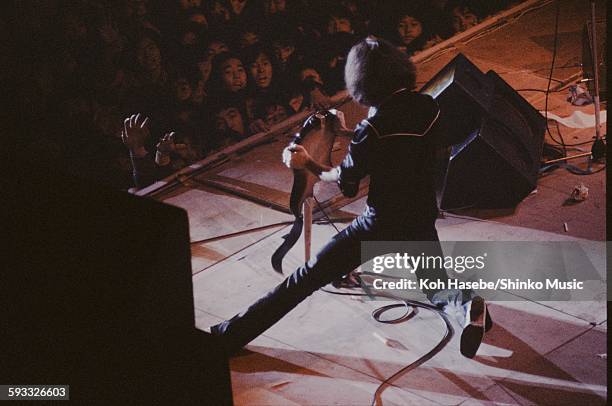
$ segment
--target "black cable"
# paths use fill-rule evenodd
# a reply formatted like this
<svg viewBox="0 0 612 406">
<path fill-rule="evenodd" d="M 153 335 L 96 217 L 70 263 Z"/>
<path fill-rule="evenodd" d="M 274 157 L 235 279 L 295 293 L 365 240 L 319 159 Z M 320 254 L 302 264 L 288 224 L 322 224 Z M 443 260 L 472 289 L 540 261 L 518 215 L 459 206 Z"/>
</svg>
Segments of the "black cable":
<svg viewBox="0 0 612 406">
<path fill-rule="evenodd" d="M 602 171 L 606 169 L 606 165 L 594 171 L 590 171 L 581 169 L 573 165 L 566 163 L 562 162 L 558 162 L 542 167 L 539 172 L 541 174 L 554 169 L 563 168 L 576 175 L 584 176 L 594 174 Z"/>
<path fill-rule="evenodd" d="M 565 143 L 560 133 L 560 142 L 555 139 L 550 131 L 548 123 L 548 103 L 550 91 L 550 87 L 554 70 L 554 66 L 556 59 L 557 54 L 558 36 L 559 26 L 560 4 L 560 0 L 556 0 L 555 23 L 555 28 L 553 48 L 553 52 L 549 76 L 547 86 L 545 100 L 545 112 L 546 130 L 550 138 L 556 143 L 562 146 L 564 152 L 564 156 L 567 156 L 567 152 L 565 148 Z"/>
<path fill-rule="evenodd" d="M 372 296 L 372 295 L 365 293 L 355 293 L 343 292 L 331 291 L 324 288 L 321 288 L 320 290 L 326 293 L 342 296 Z"/>
<path fill-rule="evenodd" d="M 355 218 L 357 216 L 348 216 L 344 217 L 336 218 L 331 222 L 338 223 L 343 223 L 352 222 Z M 313 223 L 321 225 L 325 225 L 330 224 L 329 220 L 325 219 L 317 219 L 319 220 L 314 220 Z"/>
<path fill-rule="evenodd" d="M 446 326 L 446 333 L 442 339 L 433 349 L 410 364 L 402 368 L 395 373 L 384 380 L 377 388 L 372 399 L 371 406 L 376 406 L 377 403 L 380 403 L 380 394 L 384 388 L 400 376 L 416 368 L 432 358 L 445 347 L 452 338 L 454 334 L 454 330 L 446 314 L 441 310 L 435 306 L 411 300 L 404 300 L 405 306 L 411 306 L 414 308 L 423 308 L 431 310 L 437 313 L 443 320 Z"/>
<path fill-rule="evenodd" d="M 267 225 L 261 226 L 256 227 L 234 232 L 221 235 L 204 239 L 196 240 L 190 242 L 190 245 L 200 244 L 212 242 L 241 235 L 264 230 L 271 228 L 284 226 L 289 225 L 293 223 L 293 221 L 281 221 L 283 222 L 272 223 Z"/>
<path fill-rule="evenodd" d="M 585 142 L 581 142 L 572 144 L 564 144 L 565 147 L 572 147 L 584 145 L 593 143 L 595 141 L 583 141 Z M 561 136 L 561 132 L 560 127 L 558 122 L 556 122 L 555 121 L 558 134 Z"/>
<path fill-rule="evenodd" d="M 337 232 L 338 233 L 340 233 L 341 232 L 327 214 L 323 207 L 321 205 L 317 198 L 313 195 L 313 197 L 319 208 L 319 209 L 323 215 L 327 220 L 334 228 Z"/>
<path fill-rule="evenodd" d="M 212 263 L 197 271 L 192 273 L 192 277 L 214 266 L 251 247 L 259 243 L 265 239 L 268 238 L 284 229 L 285 228 L 280 228 L 270 234 L 264 236 L 251 243 L 250 243 L 243 247 L 219 260 Z"/>
<path fill-rule="evenodd" d="M 594 171 L 592 170 L 584 170 L 574 165 L 570 164 L 566 162 L 559 162 L 544 166 L 539 169 L 539 174 L 541 175 L 552 170 L 560 168 L 564 168 L 571 173 L 576 175 L 585 176 L 597 173 L 602 171 L 606 169 L 606 165 Z M 564 157 L 567 157 L 567 147 L 572 147 L 584 145 L 593 143 L 596 141 L 586 141 L 578 143 L 570 144 L 563 144 L 564 149 L 565 153 Z M 562 138 L 559 125 L 557 121 L 556 124 L 557 130 L 561 138 Z M 549 147 L 554 148 L 553 145 Z M 605 140 L 605 137 L 601 138 Z"/>
<path fill-rule="evenodd" d="M 351 293 L 330 291 L 323 288 L 321 290 L 327 293 L 344 296 L 357 296 L 380 297 L 401 301 L 398 303 L 382 306 L 374 310 L 371 315 L 375 321 L 386 324 L 397 324 L 411 319 L 417 312 L 417 308 L 424 308 L 435 312 L 442 318 L 446 326 L 446 331 L 444 336 L 436 346 L 413 362 L 403 367 L 380 383 L 372 396 L 372 400 L 371 405 L 374 406 L 380 402 L 380 394 L 385 387 L 389 385 L 400 376 L 416 368 L 435 356 L 439 352 L 449 343 L 454 334 L 454 329 L 447 316 L 444 311 L 436 306 L 413 300 L 396 298 L 390 295 L 380 295 L 369 293 Z M 383 313 L 399 307 L 406 307 L 406 312 L 399 317 L 388 320 L 380 319 Z M 390 276 L 375 274 L 379 276 L 389 277 Z M 363 274 L 372 274 L 367 272 Z"/>
<path fill-rule="evenodd" d="M 408 320 L 414 316 L 417 312 L 416 308 L 411 307 L 409 304 L 404 301 L 401 303 L 391 304 L 380 307 L 374 310 L 371 315 L 373 319 L 380 323 L 387 324 L 397 324 Z M 384 320 L 380 317 L 386 312 L 393 309 L 397 308 L 400 307 L 406 307 L 406 312 L 402 316 L 392 319 L 388 320 Z"/>
<path fill-rule="evenodd" d="M 546 93 L 546 91 L 545 89 L 527 88 L 524 88 L 520 89 L 515 89 L 515 91 L 519 92 L 526 91 L 537 92 Z M 566 90 L 566 88 L 562 88 L 557 90 L 553 90 L 550 92 L 561 92 L 565 90 Z"/>
<path fill-rule="evenodd" d="M 556 59 L 558 43 L 559 24 L 560 6 L 560 0 L 557 0 L 556 4 L 555 19 L 555 29 L 553 49 L 553 53 L 547 86 L 545 101 L 545 109 L 546 131 L 553 142 L 559 145 L 563 148 L 563 156 L 567 158 L 567 147 L 585 145 L 595 141 L 591 141 L 571 144 L 566 144 L 560 130 L 559 124 L 556 122 L 557 131 L 560 141 L 553 137 L 548 122 L 548 103 L 550 92 L 550 85 L 552 80 L 556 80 L 552 78 L 554 70 L 554 66 Z M 569 164 L 559 164 L 541 168 L 540 173 L 559 167 L 563 167 L 572 173 L 579 175 L 586 175 L 599 172 L 605 168 L 601 168 L 595 172 L 585 171 L 579 168 Z M 532 90 L 536 91 L 536 89 L 528 89 Z"/>
<path fill-rule="evenodd" d="M 563 150 L 560 149 L 557 145 L 544 142 L 542 150 L 542 158 L 546 157 L 550 160 L 552 160 L 564 158 Z M 543 160 L 540 163 L 540 170 L 543 164 L 544 165 L 549 162 Z"/>
<path fill-rule="evenodd" d="M 606 165 L 596 170 L 584 170 L 573 165 L 569 164 L 566 163 L 563 167 L 570 172 L 576 175 L 578 175 L 585 176 L 594 174 L 602 171 L 606 169 Z"/>
</svg>

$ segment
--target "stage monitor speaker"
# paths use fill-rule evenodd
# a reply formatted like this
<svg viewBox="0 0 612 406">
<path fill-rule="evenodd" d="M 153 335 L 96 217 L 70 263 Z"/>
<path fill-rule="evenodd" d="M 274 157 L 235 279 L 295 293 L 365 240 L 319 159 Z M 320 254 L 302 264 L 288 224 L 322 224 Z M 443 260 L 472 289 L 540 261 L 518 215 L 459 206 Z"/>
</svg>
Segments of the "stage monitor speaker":
<svg viewBox="0 0 612 406">
<path fill-rule="evenodd" d="M 489 113 L 483 117 L 481 126 L 470 134 L 467 139 L 460 143 L 452 146 L 440 195 L 440 209 L 447 210 L 470 207 L 489 208 L 506 208 L 515 206 L 531 192 L 536 186 L 542 151 L 545 127 L 545 118 L 493 71 L 489 71 L 486 76 L 495 89 Z"/>
<path fill-rule="evenodd" d="M 480 127 L 483 115 L 489 110 L 493 92 L 493 86 L 483 73 L 461 53 L 452 60 L 426 84 L 421 88 L 420 92 L 432 96 L 438 103 L 440 107 L 439 125 L 444 138 L 441 143 L 447 145 L 457 144 L 465 140 L 467 136 Z"/>
<path fill-rule="evenodd" d="M 203 404 L 228 405 L 232 403 L 228 361 L 216 338 L 195 328 L 188 214 L 182 209 L 62 175 L 57 168 L 39 167 L 26 156 L 18 160 L 20 170 L 8 177 L 9 218 L 1 224 L 10 241 L 1 286 L 7 293 L 0 295 L 6 302 L 1 333 L 3 355 L 0 382 L 20 384 L 70 384 L 70 400 L 111 404 Z"/>
<path fill-rule="evenodd" d="M 596 46 L 597 56 L 597 70 L 599 77 L 599 91 L 601 100 L 607 100 L 607 61 L 606 54 L 607 50 L 606 43 L 607 38 L 606 23 L 606 19 L 601 20 L 596 20 L 596 38 L 597 42 Z M 583 45 L 582 56 L 583 74 L 585 79 L 590 79 L 587 83 L 591 95 L 595 95 L 594 73 L 592 51 L 593 47 L 592 40 L 592 24 L 590 20 L 584 25 L 583 36 Z"/>
</svg>

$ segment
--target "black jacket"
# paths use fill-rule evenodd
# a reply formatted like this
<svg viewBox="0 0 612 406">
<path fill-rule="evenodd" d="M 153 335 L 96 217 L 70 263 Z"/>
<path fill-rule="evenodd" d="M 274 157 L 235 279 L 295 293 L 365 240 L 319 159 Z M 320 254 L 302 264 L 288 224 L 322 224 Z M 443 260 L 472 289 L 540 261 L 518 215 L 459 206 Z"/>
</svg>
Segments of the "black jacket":
<svg viewBox="0 0 612 406">
<path fill-rule="evenodd" d="M 366 214 L 382 220 L 388 220 L 419 227 L 425 227 L 433 225 L 437 216 L 437 209 L 433 171 L 434 167 L 433 160 L 434 146 L 440 131 L 438 124 L 439 108 L 436 101 L 429 96 L 408 91 L 404 89 L 396 92 L 380 105 L 374 115 L 364 120 L 357 126 L 347 154 L 340 167 L 339 185 L 344 195 L 351 197 L 357 193 L 360 181 L 365 175 L 370 175 L 370 182 Z"/>
</svg>

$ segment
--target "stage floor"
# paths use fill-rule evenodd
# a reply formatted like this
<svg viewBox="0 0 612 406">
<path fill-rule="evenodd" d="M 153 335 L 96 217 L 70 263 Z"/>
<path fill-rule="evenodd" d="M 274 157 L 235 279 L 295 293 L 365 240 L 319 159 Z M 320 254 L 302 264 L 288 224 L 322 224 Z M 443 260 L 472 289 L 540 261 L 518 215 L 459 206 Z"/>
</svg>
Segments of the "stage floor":
<svg viewBox="0 0 612 406">
<path fill-rule="evenodd" d="M 382 392 L 382 405 L 474 404 L 606 404 L 607 394 L 607 316 L 605 299 L 588 302 L 497 301 L 489 306 L 496 326 L 486 336 L 476 358 L 470 360 L 459 355 L 459 327 L 450 343 L 431 360 L 402 376 Z M 446 332 L 444 324 L 437 314 L 423 310 L 406 323 L 387 325 L 374 322 L 369 313 L 383 303 L 318 291 L 249 346 L 250 352 L 231 359 L 234 400 L 237 405 L 369 405 L 380 382 L 431 350 Z M 239 312 L 283 279 L 271 269 L 270 258 L 293 218 L 285 211 L 291 184 L 290 172 L 276 160 L 289 137 L 285 135 L 276 137 L 233 160 L 211 169 L 155 197 L 188 210 L 191 229 L 194 296 L 197 328 L 204 329 Z M 606 171 L 582 177 L 560 169 L 540 179 L 537 190 L 511 211 L 469 211 L 446 215 L 437 222 L 441 240 L 455 241 L 605 241 Z M 418 62 L 420 84 L 424 83 L 461 51 L 483 71 L 494 69 L 515 89 L 540 89 L 519 92 L 539 110 L 543 110 L 553 45 L 555 2 L 539 2 L 543 7 L 509 18 L 509 24 L 485 28 L 476 36 L 445 49 Z M 589 15 L 588 1 L 562 0 L 560 9 L 559 42 L 552 86 L 576 81 L 580 74 L 582 28 Z M 319 191 L 320 201 L 331 204 L 329 211 L 333 218 L 346 218 L 358 214 L 365 204 L 363 198 L 352 202 L 337 200 L 338 191 L 322 186 Z M 550 93 L 547 110 L 564 118 L 576 110 L 593 115 L 593 106 L 575 107 L 566 102 L 567 90 Z M 567 144 L 591 140 L 594 128 L 572 129 L 560 126 Z M 312 245 L 315 251 L 336 232 L 331 225 L 314 225 Z M 304 262 L 301 240 L 283 262 L 287 273 Z M 566 201 L 575 185 L 582 183 L 589 187 L 589 199 L 576 205 Z M 350 126 L 366 113 L 349 105 Z M 605 270 L 605 254 L 589 259 Z M 605 17 L 605 2 L 597 1 L 598 14 Z M 346 141 L 340 140 L 335 158 L 340 158 Z M 556 126 L 551 123 L 551 132 L 557 137 Z M 574 163 L 584 168 L 584 159 Z"/>
<path fill-rule="evenodd" d="M 486 336 L 477 356 L 470 361 L 459 353 L 459 327 L 454 323 L 456 334 L 450 343 L 430 361 L 404 375 L 383 391 L 383 405 L 470 404 L 553 404 L 557 405 L 604 404 L 607 397 L 607 361 L 600 355 L 606 353 L 607 324 L 606 302 L 567 302 L 497 301 L 489 306 L 496 325 Z M 319 290 L 247 347 L 251 352 L 231 359 L 232 381 L 236 405 L 368 405 L 378 385 L 386 378 L 431 350 L 444 337 L 445 325 L 435 313 L 423 309 L 412 320 L 396 325 L 381 324 L 371 319 L 370 312 L 385 303 L 347 296 L 336 296 Z M 269 266 L 269 255 L 280 242 L 282 231 L 271 235 L 193 277 L 197 327 L 204 330 L 242 310 L 282 280 Z M 501 240 L 560 241 L 573 239 L 556 234 L 491 222 L 449 218 L 438 222 L 441 240 Z M 313 249 L 323 244 L 336 231 L 329 225 L 316 225 L 313 231 Z M 286 270 L 302 262 L 303 254 L 298 248 L 285 260 Z M 384 339 L 393 340 L 393 346 L 385 345 Z"/>
</svg>

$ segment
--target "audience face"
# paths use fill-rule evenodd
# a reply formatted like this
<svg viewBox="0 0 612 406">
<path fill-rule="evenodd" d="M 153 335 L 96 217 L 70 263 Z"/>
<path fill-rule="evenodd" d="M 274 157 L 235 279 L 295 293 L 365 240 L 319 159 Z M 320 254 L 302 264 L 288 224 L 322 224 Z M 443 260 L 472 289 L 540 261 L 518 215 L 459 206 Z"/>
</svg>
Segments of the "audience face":
<svg viewBox="0 0 612 406">
<path fill-rule="evenodd" d="M 201 7 L 201 0 L 179 0 L 179 4 L 181 9 L 183 10 L 187 10 Z"/>
<path fill-rule="evenodd" d="M 207 49 L 207 53 L 208 57 L 212 59 L 213 56 L 220 54 L 220 53 L 229 51 L 228 47 L 224 42 L 216 40 L 214 40 L 208 45 Z"/>
<path fill-rule="evenodd" d="M 282 65 L 286 64 L 291 56 L 295 51 L 295 47 L 290 45 L 275 43 L 274 42 L 273 46 L 276 56 L 278 60 Z"/>
<path fill-rule="evenodd" d="M 211 8 L 211 13 L 217 20 L 226 22 L 230 20 L 230 13 L 226 6 L 219 0 L 213 2 L 213 4 Z"/>
<path fill-rule="evenodd" d="M 189 21 L 195 23 L 204 28 L 208 28 L 208 22 L 205 15 L 201 13 L 198 13 L 194 14 L 189 17 Z"/>
<path fill-rule="evenodd" d="M 272 14 L 283 13 L 286 9 L 286 1 L 284 0 L 265 0 L 264 3 L 264 9 L 265 13 L 270 15 Z"/>
<path fill-rule="evenodd" d="M 226 44 L 221 41 L 215 40 L 208 45 L 206 52 L 206 57 L 197 63 L 198 68 L 201 74 L 201 77 L 205 83 L 209 80 L 212 68 L 212 60 L 214 56 L 220 53 L 230 51 Z"/>
<path fill-rule="evenodd" d="M 195 32 L 190 30 L 190 31 L 185 32 L 181 38 L 181 44 L 184 46 L 191 46 L 195 45 L 198 41 L 198 37 L 196 33 Z"/>
<path fill-rule="evenodd" d="M 206 97 L 205 86 L 205 81 L 201 79 L 196 83 L 191 95 L 191 101 L 196 104 L 201 105 L 204 101 L 205 95 Z"/>
<path fill-rule="evenodd" d="M 161 55 L 160 50 L 157 44 L 152 39 L 144 37 L 140 42 L 138 49 L 137 58 L 140 65 L 143 68 L 147 71 L 153 71 L 161 67 Z"/>
<path fill-rule="evenodd" d="M 235 58 L 231 58 L 226 61 L 222 63 L 221 67 L 222 79 L 224 83 L 226 90 L 233 92 L 237 92 L 246 87 L 247 81 L 247 76 L 246 72 L 242 63 L 239 59 Z"/>
<path fill-rule="evenodd" d="M 142 17 L 146 15 L 148 11 L 147 8 L 147 0 L 134 0 L 135 8 L 135 13 L 137 17 Z"/>
<path fill-rule="evenodd" d="M 80 41 L 84 40 L 87 36 L 87 27 L 85 23 L 79 16 L 73 15 L 67 15 L 64 19 L 64 31 L 66 38 L 70 41 Z"/>
<path fill-rule="evenodd" d="M 190 99 L 192 95 L 192 90 L 188 81 L 186 78 L 178 78 L 175 82 L 175 95 L 177 100 L 182 102 L 186 101 Z"/>
<path fill-rule="evenodd" d="M 352 25 L 349 19 L 344 17 L 331 16 L 328 21 L 327 34 L 334 34 L 342 32 L 349 33 L 353 33 Z"/>
<path fill-rule="evenodd" d="M 209 80 L 212 68 L 212 64 L 211 59 L 213 58 L 205 58 L 197 63 L 198 70 L 200 71 L 201 77 L 204 83 L 205 83 Z"/>
<path fill-rule="evenodd" d="M 199 70 L 201 74 L 202 79 L 206 82 L 209 80 L 212 68 L 212 60 L 214 56 L 223 52 L 227 52 L 230 50 L 225 43 L 217 40 L 213 40 L 208 46 L 206 51 L 206 55 L 204 59 L 200 60 L 197 64 Z"/>
<path fill-rule="evenodd" d="M 453 28 L 455 32 L 460 32 L 468 29 L 478 24 L 478 18 L 468 7 L 464 6 L 458 6 L 453 8 L 451 15 Z"/>
<path fill-rule="evenodd" d="M 242 32 L 240 39 L 240 45 L 243 49 L 251 45 L 253 45 L 259 42 L 259 37 L 257 33 L 253 31 L 247 31 L 249 30 Z"/>
<path fill-rule="evenodd" d="M 216 129 L 222 131 L 231 130 L 241 135 L 245 135 L 245 129 L 242 115 L 239 110 L 235 107 L 229 107 L 220 111 L 216 115 Z"/>
<path fill-rule="evenodd" d="M 261 53 L 256 59 L 249 67 L 250 72 L 255 84 L 257 88 L 269 88 L 272 79 L 273 71 L 271 62 L 266 54 Z"/>
<path fill-rule="evenodd" d="M 229 2 L 232 10 L 235 15 L 240 15 L 246 6 L 247 0 L 230 0 Z"/>
<path fill-rule="evenodd" d="M 127 0 L 124 4 L 124 15 L 128 17 L 144 17 L 147 13 L 147 0 Z"/>
<path fill-rule="evenodd" d="M 409 15 L 404 15 L 400 20 L 398 24 L 397 29 L 398 33 L 403 44 L 407 46 L 422 34 L 423 28 L 421 22 L 415 18 Z"/>
</svg>

